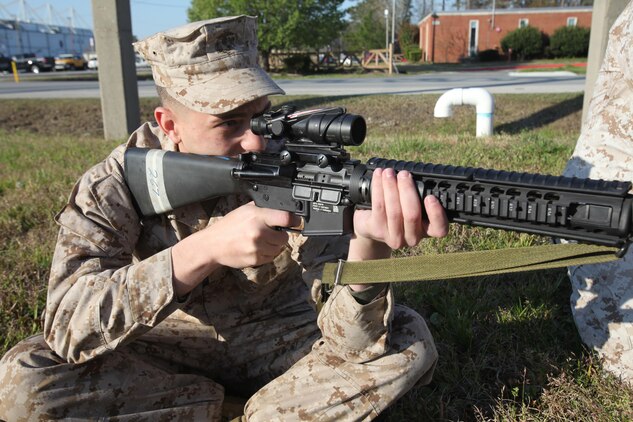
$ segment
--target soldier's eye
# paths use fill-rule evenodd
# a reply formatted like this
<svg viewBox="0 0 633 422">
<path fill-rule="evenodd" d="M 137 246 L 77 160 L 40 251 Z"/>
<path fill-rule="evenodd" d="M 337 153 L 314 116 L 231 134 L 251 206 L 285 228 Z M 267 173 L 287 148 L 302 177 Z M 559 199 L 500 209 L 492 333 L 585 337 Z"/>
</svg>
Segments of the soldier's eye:
<svg viewBox="0 0 633 422">
<path fill-rule="evenodd" d="M 220 126 L 229 127 L 233 127 L 238 125 L 239 124 L 238 121 L 234 120 L 228 120 L 221 123 L 220 122 Z"/>
</svg>

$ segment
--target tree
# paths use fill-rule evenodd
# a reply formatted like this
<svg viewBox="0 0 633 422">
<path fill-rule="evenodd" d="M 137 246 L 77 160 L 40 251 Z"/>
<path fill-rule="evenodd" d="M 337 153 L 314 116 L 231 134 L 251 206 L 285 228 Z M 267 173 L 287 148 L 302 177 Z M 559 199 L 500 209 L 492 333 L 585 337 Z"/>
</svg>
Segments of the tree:
<svg viewBox="0 0 633 422">
<path fill-rule="evenodd" d="M 432 13 L 434 8 L 434 4 L 433 0 L 418 0 L 417 3 L 417 7 L 418 17 L 421 18 L 425 17 L 427 15 Z"/>
<path fill-rule="evenodd" d="M 413 17 L 413 9 L 414 5 L 413 0 L 401 0 L 396 2 L 397 4 L 396 9 L 396 17 L 400 25 L 407 25 L 412 21 Z"/>
<path fill-rule="evenodd" d="M 404 51 L 408 48 L 413 47 L 418 47 L 419 43 L 419 30 L 418 26 L 413 24 L 407 23 L 403 23 L 400 28 L 398 38 L 401 49 Z"/>
<path fill-rule="evenodd" d="M 371 49 L 385 48 L 385 38 L 386 30 L 384 14 L 384 7 L 379 1 L 371 0 L 365 0 L 350 8 L 348 11 L 350 21 L 344 36 L 345 50 L 356 52 Z"/>
<path fill-rule="evenodd" d="M 392 11 L 393 0 L 360 0 L 353 6 L 348 9 L 349 24 L 345 33 L 344 38 L 346 49 L 353 51 L 359 51 L 371 49 L 385 48 L 385 34 L 388 33 L 388 39 L 391 40 Z M 395 0 L 396 15 L 395 19 L 396 27 L 396 45 L 402 28 L 410 24 L 413 15 L 412 11 L 414 3 L 412 0 Z M 389 30 L 387 33 L 384 13 L 385 9 L 389 11 L 388 20 Z"/>
<path fill-rule="evenodd" d="M 259 49 L 265 69 L 270 70 L 269 56 L 273 49 L 310 48 L 321 48 L 337 38 L 344 27 L 342 6 L 343 0 L 304 0 L 300 1 L 290 0 L 192 0 L 188 13 L 189 20 L 194 21 L 219 17 L 244 14 L 258 17 L 258 33 Z"/>
</svg>

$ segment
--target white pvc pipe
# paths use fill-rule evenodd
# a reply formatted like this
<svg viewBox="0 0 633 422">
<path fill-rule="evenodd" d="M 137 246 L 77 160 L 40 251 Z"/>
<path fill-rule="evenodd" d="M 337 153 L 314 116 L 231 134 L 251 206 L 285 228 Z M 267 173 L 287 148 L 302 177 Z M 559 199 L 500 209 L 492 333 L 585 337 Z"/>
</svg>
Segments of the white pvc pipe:
<svg viewBox="0 0 633 422">
<path fill-rule="evenodd" d="M 476 137 L 492 136 L 493 130 L 494 100 L 491 94 L 483 88 L 455 88 L 444 93 L 438 100 L 434 109 L 434 117 L 443 118 L 452 116 L 452 107 L 460 105 L 472 105 L 476 106 Z"/>
</svg>

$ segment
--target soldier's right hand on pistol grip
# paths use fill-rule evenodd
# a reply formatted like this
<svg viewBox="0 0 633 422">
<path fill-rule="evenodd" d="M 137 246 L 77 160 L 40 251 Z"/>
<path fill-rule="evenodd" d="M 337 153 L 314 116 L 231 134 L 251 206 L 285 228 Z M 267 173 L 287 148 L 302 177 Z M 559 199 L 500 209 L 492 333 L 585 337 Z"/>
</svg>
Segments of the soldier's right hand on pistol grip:
<svg viewBox="0 0 633 422">
<path fill-rule="evenodd" d="M 242 268 L 261 265 L 271 262 L 282 250 L 288 240 L 288 235 L 286 231 L 275 229 L 279 227 L 291 227 L 300 224 L 300 219 L 289 212 L 258 207 L 252 202 L 232 211 L 219 221 L 206 229 L 209 241 L 214 243 L 217 263 L 234 268 Z"/>
</svg>

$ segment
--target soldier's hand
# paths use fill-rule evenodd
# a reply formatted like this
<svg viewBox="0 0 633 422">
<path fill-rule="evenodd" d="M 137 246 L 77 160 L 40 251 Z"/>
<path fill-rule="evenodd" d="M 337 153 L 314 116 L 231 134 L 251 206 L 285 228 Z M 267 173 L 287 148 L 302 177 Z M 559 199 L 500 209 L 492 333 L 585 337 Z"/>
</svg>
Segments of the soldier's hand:
<svg viewBox="0 0 633 422">
<path fill-rule="evenodd" d="M 172 247 L 171 251 L 174 289 L 178 296 L 182 296 L 190 291 L 215 270 L 222 266 L 242 268 L 261 265 L 271 262 L 282 251 L 288 240 L 288 233 L 277 229 L 277 227 L 293 227 L 300 223 L 299 218 L 287 212 L 256 207 L 252 202 L 232 211 L 217 222 L 202 230 L 191 235 Z"/>
<path fill-rule="evenodd" d="M 448 222 L 444 209 L 436 198 L 431 195 L 425 198 L 424 207 L 427 212 L 423 213 L 422 207 L 414 180 L 409 172 L 403 171 L 396 174 L 393 169 L 376 169 L 373 174 L 371 187 L 372 203 L 372 210 L 357 210 L 354 215 L 355 238 L 359 254 L 358 259 L 372 259 L 384 257 L 393 250 L 406 246 L 416 246 L 423 237 L 441 237 L 446 235 L 448 230 Z M 350 254 L 354 258 L 358 257 L 351 245 Z M 371 250 L 362 251 L 367 248 Z"/>
<path fill-rule="evenodd" d="M 220 247 L 214 248 L 217 262 L 222 265 L 234 268 L 242 268 L 260 265 L 271 262 L 282 250 L 288 241 L 288 233 L 276 227 L 290 227 L 300 224 L 300 219 L 289 212 L 258 207 L 252 202 L 232 211 L 219 221 L 203 231 L 209 240 Z"/>
</svg>

